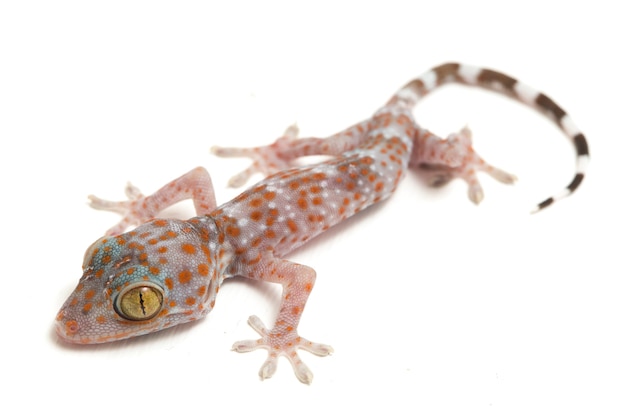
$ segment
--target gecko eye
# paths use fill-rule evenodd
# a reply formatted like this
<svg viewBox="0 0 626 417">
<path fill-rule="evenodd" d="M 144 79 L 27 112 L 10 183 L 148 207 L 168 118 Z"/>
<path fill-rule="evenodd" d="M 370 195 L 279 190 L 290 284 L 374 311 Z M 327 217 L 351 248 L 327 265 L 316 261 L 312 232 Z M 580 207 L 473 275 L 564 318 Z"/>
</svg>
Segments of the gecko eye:
<svg viewBox="0 0 626 417">
<path fill-rule="evenodd" d="M 136 285 L 127 288 L 116 298 L 115 307 L 117 313 L 128 320 L 141 321 L 151 319 L 159 313 L 163 304 L 163 291 L 159 286 L 146 282 L 142 282 Z"/>
</svg>

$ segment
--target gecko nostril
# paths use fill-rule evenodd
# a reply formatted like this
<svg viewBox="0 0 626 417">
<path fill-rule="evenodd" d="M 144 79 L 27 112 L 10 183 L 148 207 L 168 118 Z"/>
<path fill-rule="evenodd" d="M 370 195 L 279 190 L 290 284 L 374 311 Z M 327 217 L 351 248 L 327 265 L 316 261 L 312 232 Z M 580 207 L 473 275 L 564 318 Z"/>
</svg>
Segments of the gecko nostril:
<svg viewBox="0 0 626 417">
<path fill-rule="evenodd" d="M 67 335 L 72 335 L 78 332 L 79 328 L 78 322 L 74 320 L 70 320 L 65 323 L 65 330 Z"/>
</svg>

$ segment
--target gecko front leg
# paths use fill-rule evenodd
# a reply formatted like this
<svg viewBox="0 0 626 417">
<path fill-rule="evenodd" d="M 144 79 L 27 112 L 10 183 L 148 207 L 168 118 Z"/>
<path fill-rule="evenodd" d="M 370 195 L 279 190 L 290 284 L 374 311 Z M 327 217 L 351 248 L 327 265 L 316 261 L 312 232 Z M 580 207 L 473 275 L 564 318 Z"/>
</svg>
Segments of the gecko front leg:
<svg viewBox="0 0 626 417">
<path fill-rule="evenodd" d="M 276 371 L 278 358 L 283 355 L 289 360 L 298 379 L 302 382 L 308 384 L 312 382 L 313 374 L 299 357 L 297 350 L 302 349 L 319 356 L 325 356 L 334 352 L 331 346 L 312 342 L 299 336 L 297 329 L 304 308 L 315 281 L 315 271 L 309 267 L 285 260 L 275 258 L 268 253 L 249 273 L 240 272 L 245 276 L 252 279 L 267 281 L 281 284 L 283 288 L 279 313 L 272 328 L 268 329 L 257 316 L 251 316 L 247 322 L 262 337 L 258 340 L 245 340 L 234 343 L 233 350 L 240 352 L 249 352 L 260 348 L 268 350 L 268 356 L 258 373 L 262 380 L 271 377 Z"/>
<path fill-rule="evenodd" d="M 298 157 L 289 154 L 293 148 L 292 144 L 297 138 L 299 130 L 295 124 L 288 127 L 285 131 L 283 135 L 270 145 L 250 148 L 241 148 L 213 146 L 210 151 L 216 155 L 222 157 L 248 157 L 252 159 L 252 163 L 248 168 L 234 176 L 230 179 L 228 185 L 232 187 L 239 187 L 245 184 L 254 174 L 259 173 L 268 176 L 277 172 L 286 170 L 294 166 L 293 160 Z"/>
<path fill-rule="evenodd" d="M 217 207 L 212 182 L 209 174 L 204 168 L 198 167 L 169 183 L 150 196 L 144 196 L 138 188 L 129 183 L 125 190 L 128 200 L 118 202 L 101 199 L 92 195 L 88 196 L 91 208 L 115 212 L 122 215 L 122 219 L 106 232 L 107 236 L 117 235 L 125 231 L 128 227 L 140 225 L 155 217 L 159 212 L 172 205 L 189 198 L 193 200 L 195 210 L 198 215 L 208 214 Z"/>
</svg>

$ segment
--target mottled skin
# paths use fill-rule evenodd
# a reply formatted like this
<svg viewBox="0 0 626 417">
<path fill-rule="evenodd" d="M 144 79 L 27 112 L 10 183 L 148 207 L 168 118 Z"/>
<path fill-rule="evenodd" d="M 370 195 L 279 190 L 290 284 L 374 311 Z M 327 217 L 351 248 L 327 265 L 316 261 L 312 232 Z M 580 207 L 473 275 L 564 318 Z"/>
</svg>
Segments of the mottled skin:
<svg viewBox="0 0 626 417">
<path fill-rule="evenodd" d="M 484 171 L 501 182 L 512 183 L 515 177 L 484 162 L 472 148 L 470 131 L 466 129 L 443 139 L 418 126 L 411 111 L 418 99 L 446 81 L 455 81 L 500 90 L 550 115 L 575 142 L 578 153 L 578 170 L 575 178 L 564 192 L 541 203 L 539 209 L 574 191 L 582 179 L 588 155 L 587 142 L 565 113 L 552 100 L 503 74 L 456 64 L 444 64 L 429 71 L 404 87 L 372 117 L 326 139 L 315 138 L 297 139 L 297 129 L 291 126 L 280 139 L 268 146 L 248 149 L 214 148 L 216 154 L 222 156 L 246 156 L 254 159 L 251 167 L 232 179 L 230 185 L 242 185 L 253 174 L 259 172 L 269 176 L 231 201 L 217 208 L 210 178 L 204 168 L 196 168 L 147 197 L 131 186 L 127 188 L 128 202 L 110 202 L 91 196 L 92 207 L 120 212 L 123 219 L 87 250 L 83 265 L 84 272 L 77 287 L 57 314 L 56 331 L 64 341 L 86 344 L 109 342 L 148 333 L 204 317 L 213 307 L 223 279 L 238 276 L 282 284 L 283 291 L 279 315 L 269 330 L 255 315 L 248 322 L 261 335 L 260 339 L 237 342 L 232 348 L 240 352 L 263 348 L 270 352 L 260 372 L 262 378 L 270 377 L 275 372 L 278 356 L 286 356 L 300 381 L 310 383 L 313 375 L 300 359 L 297 350 L 304 349 L 321 356 L 331 354 L 332 347 L 311 342 L 298 335 L 298 323 L 317 276 L 312 268 L 284 259 L 289 252 L 346 218 L 391 195 L 410 166 L 430 165 L 433 184 L 442 184 L 456 177 L 467 181 L 470 199 L 478 204 L 484 196 L 476 175 L 477 171 Z M 198 217 L 187 220 L 153 219 L 166 207 L 186 198 L 193 199 Z M 315 165 L 295 167 L 294 159 L 307 155 L 330 155 L 331 159 Z M 126 234 L 125 228 L 139 226 Z"/>
</svg>

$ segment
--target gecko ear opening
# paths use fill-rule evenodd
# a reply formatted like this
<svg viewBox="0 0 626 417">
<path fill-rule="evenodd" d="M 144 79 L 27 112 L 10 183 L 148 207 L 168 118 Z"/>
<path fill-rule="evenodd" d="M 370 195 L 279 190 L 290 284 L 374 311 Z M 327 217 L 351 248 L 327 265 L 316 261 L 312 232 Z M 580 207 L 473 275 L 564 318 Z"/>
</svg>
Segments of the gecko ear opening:
<svg viewBox="0 0 626 417">
<path fill-rule="evenodd" d="M 101 244 L 106 242 L 106 240 L 111 237 L 109 237 L 105 236 L 98 239 L 87 248 L 84 254 L 82 266 L 83 270 L 88 267 L 89 263 L 90 264 L 93 257 L 97 252 L 98 249 Z"/>
<path fill-rule="evenodd" d="M 125 319 L 133 321 L 143 321 L 148 320 L 154 317 L 161 311 L 163 304 L 163 289 L 157 285 L 149 282 L 141 282 L 124 289 L 117 297 L 114 304 L 116 312 Z"/>
</svg>

